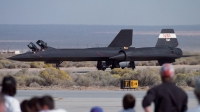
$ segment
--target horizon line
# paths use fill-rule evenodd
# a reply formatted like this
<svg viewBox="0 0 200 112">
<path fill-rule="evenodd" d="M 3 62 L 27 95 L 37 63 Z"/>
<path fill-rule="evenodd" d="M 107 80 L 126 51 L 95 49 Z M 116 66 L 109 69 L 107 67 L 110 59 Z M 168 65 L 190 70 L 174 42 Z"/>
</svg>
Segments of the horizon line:
<svg viewBox="0 0 200 112">
<path fill-rule="evenodd" d="M 115 25 L 109 24 L 111 25 L 99 24 L 0 24 L 1 25 L 70 25 L 79 26 L 77 25 L 84 26 L 138 26 L 147 27 L 158 26 L 156 27 L 163 26 L 199 26 L 200 24 L 196 24 L 186 25 Z"/>
</svg>

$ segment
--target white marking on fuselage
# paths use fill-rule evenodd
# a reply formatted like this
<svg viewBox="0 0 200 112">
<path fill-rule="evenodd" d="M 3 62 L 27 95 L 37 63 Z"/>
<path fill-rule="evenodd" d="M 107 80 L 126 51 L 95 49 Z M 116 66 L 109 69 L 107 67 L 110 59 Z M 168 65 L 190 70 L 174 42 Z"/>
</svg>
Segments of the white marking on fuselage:
<svg viewBox="0 0 200 112">
<path fill-rule="evenodd" d="M 159 36 L 159 38 L 167 38 L 165 39 L 173 38 L 177 38 L 175 33 L 161 33 Z"/>
</svg>

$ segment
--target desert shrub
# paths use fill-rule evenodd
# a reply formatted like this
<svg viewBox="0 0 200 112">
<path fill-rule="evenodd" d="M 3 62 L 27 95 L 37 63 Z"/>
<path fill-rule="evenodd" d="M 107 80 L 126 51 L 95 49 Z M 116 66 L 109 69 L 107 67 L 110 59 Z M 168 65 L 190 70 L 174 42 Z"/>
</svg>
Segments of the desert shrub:
<svg viewBox="0 0 200 112">
<path fill-rule="evenodd" d="M 125 69 L 118 68 L 114 68 L 113 70 L 112 68 L 111 74 L 118 74 L 122 76 L 125 72 Z"/>
<path fill-rule="evenodd" d="M 10 64 L 7 68 L 12 69 L 13 69 L 18 67 L 14 64 Z"/>
<path fill-rule="evenodd" d="M 109 82 L 112 77 L 110 73 L 109 72 L 101 71 L 96 71 L 94 72 L 88 72 L 86 75 L 86 76 L 91 78 L 92 80 L 92 85 L 95 86 L 93 85 L 98 86 L 110 86 L 110 82 Z"/>
<path fill-rule="evenodd" d="M 64 71 L 53 68 L 46 68 L 46 69 L 40 72 L 39 75 L 40 77 L 44 79 L 46 84 L 49 85 L 59 85 L 60 82 L 67 81 L 71 81 L 71 77 Z"/>
<path fill-rule="evenodd" d="M 25 63 L 21 63 L 17 68 L 30 68 L 30 64 Z"/>
<path fill-rule="evenodd" d="M 44 68 L 49 68 L 47 64 L 46 65 L 45 63 Z"/>
<path fill-rule="evenodd" d="M 0 60 L 0 66 L 1 64 L 3 68 L 10 68 L 8 69 L 17 68 L 30 68 L 30 65 L 28 63 L 24 62 L 14 61 L 7 60 L 3 59 L 5 60 Z"/>
<path fill-rule="evenodd" d="M 177 65 L 199 65 L 200 63 L 200 57 L 198 56 L 194 56 L 192 57 L 188 57 L 177 59 L 176 58 L 176 62 L 172 64 Z M 189 52 L 191 53 L 187 52 L 182 53 L 185 55 L 199 55 L 199 53 L 193 53 Z"/>
<path fill-rule="evenodd" d="M 37 75 L 28 75 L 28 77 L 26 77 L 25 81 L 25 85 L 28 86 L 29 86 L 34 83 L 38 83 L 37 84 L 42 86 L 46 86 L 45 80 Z M 33 87 L 33 86 L 32 85 L 32 87 Z"/>
<path fill-rule="evenodd" d="M 142 62 L 137 62 L 137 66 L 142 66 Z"/>
<path fill-rule="evenodd" d="M 14 77 L 15 77 L 17 81 L 20 86 L 30 86 L 30 84 L 35 82 L 36 83 L 40 85 L 46 86 L 44 85 L 46 85 L 43 78 L 39 77 L 38 75 L 34 75 L 34 74 L 28 72 L 28 69 L 22 69 L 19 71 L 15 74 L 14 73 Z"/>
<path fill-rule="evenodd" d="M 39 87 L 40 86 L 37 82 L 33 82 L 32 84 L 31 82 L 29 86 L 32 87 Z"/>
<path fill-rule="evenodd" d="M 186 86 L 187 84 L 186 79 L 187 81 L 188 75 L 186 74 L 179 73 L 175 75 L 175 83 L 180 86 Z"/>
<path fill-rule="evenodd" d="M 0 60 L 4 60 L 9 57 L 14 56 L 14 54 L 0 54 Z"/>
<path fill-rule="evenodd" d="M 130 80 L 134 77 L 131 76 L 135 75 L 130 73 L 126 73 L 121 76 L 121 80 Z"/>
<path fill-rule="evenodd" d="M 200 72 L 194 72 L 189 74 L 188 73 L 188 77 L 186 81 L 187 85 L 191 87 L 195 87 L 194 86 L 196 79 L 200 77 Z"/>
<path fill-rule="evenodd" d="M 85 86 L 86 87 L 91 86 L 92 82 L 92 79 L 89 77 L 84 76 L 86 75 L 79 75 L 75 81 L 78 86 Z"/>
<path fill-rule="evenodd" d="M 19 76 L 14 76 L 17 82 L 17 85 L 22 86 L 26 86 L 26 80 L 28 77 L 28 75 L 24 75 L 26 74 Z"/>
<path fill-rule="evenodd" d="M 156 62 L 154 61 L 149 61 L 148 66 L 156 66 Z"/>
<path fill-rule="evenodd" d="M 15 72 L 15 76 L 23 75 L 28 74 L 28 69 L 26 68 L 24 68 L 20 70 L 16 73 Z"/>
<path fill-rule="evenodd" d="M 143 70 L 139 70 L 134 74 L 132 75 L 132 79 L 134 79 L 138 80 L 139 86 L 154 86 L 161 83 L 161 81 L 159 73 L 158 73 L 159 71 L 155 69 L 148 68 Z"/>
<path fill-rule="evenodd" d="M 184 74 L 189 73 L 194 71 L 192 69 L 184 68 L 177 68 L 179 69 L 175 69 L 175 74 L 181 73 Z"/>
<path fill-rule="evenodd" d="M 140 70 L 136 70 L 138 71 L 134 70 L 134 71 L 130 69 L 123 69 L 125 70 L 119 69 L 114 69 L 110 72 L 114 75 L 118 75 L 122 77 L 119 78 L 122 80 L 138 80 L 139 82 L 139 86 L 153 86 L 158 84 L 162 82 L 161 81 L 158 71 L 159 72 L 158 70 L 154 69 L 146 68 L 148 69 Z"/>
<path fill-rule="evenodd" d="M 75 85 L 75 83 L 72 79 L 72 81 L 63 81 L 58 84 L 62 87 L 69 87 Z"/>
<path fill-rule="evenodd" d="M 40 66 L 35 62 L 31 62 L 30 65 L 31 68 L 40 68 Z"/>
<path fill-rule="evenodd" d="M 73 81 L 80 75 L 71 73 L 70 75 L 69 73 L 69 75 Z M 67 72 L 68 74 L 68 71 Z"/>
<path fill-rule="evenodd" d="M 112 75 L 112 77 L 109 81 L 109 85 L 112 86 L 114 86 L 119 87 L 120 85 L 120 76 L 118 75 Z"/>
<path fill-rule="evenodd" d="M 194 87 L 195 82 L 196 78 L 195 76 L 191 76 L 187 78 L 186 84 L 191 87 Z"/>
<path fill-rule="evenodd" d="M 115 78 L 121 79 L 120 78 L 122 77 L 118 74 L 115 74 L 111 75 Z"/>
<path fill-rule="evenodd" d="M 148 66 L 148 62 L 147 61 L 143 61 L 142 64 L 142 66 Z"/>
<path fill-rule="evenodd" d="M 9 68 L 9 67 L 11 63 L 10 61 L 6 60 L 0 60 L 0 64 L 2 64 L 4 68 Z"/>
<path fill-rule="evenodd" d="M 157 66 L 157 61 L 138 61 L 137 64 L 137 66 Z"/>
<path fill-rule="evenodd" d="M 79 62 L 74 62 L 68 61 L 67 64 L 63 63 L 65 64 L 61 64 L 61 66 L 68 67 L 95 67 L 96 66 L 96 62 L 89 61 Z"/>
<path fill-rule="evenodd" d="M 194 60 L 195 61 L 191 61 L 190 64 L 191 65 L 198 65 L 200 63 L 198 61 Z"/>
<path fill-rule="evenodd" d="M 85 74 L 76 75 L 72 75 L 73 78 L 75 83 L 77 84 L 75 85 L 82 86 L 87 86 L 85 87 L 92 86 L 119 86 L 120 82 L 120 75 L 116 74 L 112 75 L 114 74 L 110 74 L 110 72 L 102 71 L 97 71 L 93 72 L 89 72 Z"/>
<path fill-rule="evenodd" d="M 156 66 L 160 66 L 161 65 L 157 62 L 155 62 L 156 64 Z"/>
<path fill-rule="evenodd" d="M 15 61 L 10 61 L 11 63 L 9 66 L 9 68 L 22 68 L 21 65 L 25 64 L 23 62 Z"/>
<path fill-rule="evenodd" d="M 189 62 L 185 60 L 183 60 L 183 65 L 189 65 Z"/>
<path fill-rule="evenodd" d="M 180 63 L 176 61 L 177 62 L 173 62 L 172 65 L 178 65 Z"/>
<path fill-rule="evenodd" d="M 116 68 L 114 69 L 112 69 L 111 74 L 117 74 L 121 76 L 122 76 L 126 73 L 128 73 L 135 72 L 131 69 L 125 68 L 126 69 Z"/>
<path fill-rule="evenodd" d="M 65 61 L 61 63 L 60 66 L 63 67 L 68 67 L 68 63 L 69 62 Z"/>
<path fill-rule="evenodd" d="M 4 68 L 2 64 L 0 64 L 0 69 L 3 69 Z"/>
<path fill-rule="evenodd" d="M 51 64 L 44 64 L 44 68 L 53 67 L 53 65 Z"/>
<path fill-rule="evenodd" d="M 45 66 L 44 62 L 31 62 L 30 65 L 31 68 L 43 68 Z"/>
<path fill-rule="evenodd" d="M 102 82 L 98 84 L 101 84 L 98 86 L 116 86 L 119 84 L 116 84 L 120 82 L 120 78 L 118 77 L 116 76 L 118 75 L 114 75 L 110 74 L 110 72 L 101 71 L 96 73 L 94 71 L 93 74 L 94 74 L 99 77 L 97 78 L 98 80 L 97 81 Z M 119 74 L 118 76 L 120 76 Z"/>
<path fill-rule="evenodd" d="M 10 75 L 11 74 L 6 74 L 0 73 L 0 83 L 2 81 L 4 76 Z"/>
<path fill-rule="evenodd" d="M 73 66 L 74 65 L 76 67 L 92 67 L 94 66 L 90 63 L 86 61 L 87 62 L 74 62 Z"/>
<path fill-rule="evenodd" d="M 44 79 L 43 79 L 38 76 L 34 76 L 26 75 L 25 74 L 20 76 L 15 76 L 16 79 L 19 86 L 30 86 L 31 83 L 36 83 L 42 86 L 45 86 Z"/>
</svg>

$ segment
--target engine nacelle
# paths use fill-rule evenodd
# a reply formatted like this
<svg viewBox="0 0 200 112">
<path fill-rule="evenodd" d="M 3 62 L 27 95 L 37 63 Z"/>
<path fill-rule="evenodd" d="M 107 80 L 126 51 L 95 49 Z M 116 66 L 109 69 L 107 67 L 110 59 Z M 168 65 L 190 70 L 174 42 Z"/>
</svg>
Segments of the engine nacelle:
<svg viewBox="0 0 200 112">
<path fill-rule="evenodd" d="M 137 62 L 135 61 L 132 62 L 128 61 L 123 61 L 125 62 L 120 62 L 119 64 L 121 68 L 125 68 L 126 67 L 134 69 L 137 64 Z"/>
<path fill-rule="evenodd" d="M 120 62 L 119 64 L 121 68 L 130 67 L 130 62 L 128 61 L 124 61 L 126 62 Z"/>
</svg>

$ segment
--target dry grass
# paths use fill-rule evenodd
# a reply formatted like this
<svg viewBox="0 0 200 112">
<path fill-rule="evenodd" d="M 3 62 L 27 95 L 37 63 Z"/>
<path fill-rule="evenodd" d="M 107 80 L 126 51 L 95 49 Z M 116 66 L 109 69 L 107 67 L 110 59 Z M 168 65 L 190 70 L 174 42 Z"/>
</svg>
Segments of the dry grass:
<svg viewBox="0 0 200 112">
<path fill-rule="evenodd" d="M 72 74 L 68 75 L 67 72 L 53 68 L 47 68 L 39 72 L 29 72 L 28 69 L 23 69 L 18 72 L 14 74 L 10 73 L 4 74 L 0 74 L 0 79 L 1 79 L 6 75 L 13 75 L 17 80 L 19 86 L 26 87 L 31 87 L 50 86 L 69 87 L 73 86 L 82 87 L 82 86 L 87 87 L 91 87 L 95 86 L 100 87 L 120 87 L 120 80 L 128 79 L 131 80 L 138 80 L 139 82 L 139 86 L 142 87 L 152 87 L 161 83 L 161 80 L 159 74 L 159 70 L 157 69 L 148 68 L 140 70 L 123 69 L 117 68 L 109 72 L 105 71 L 99 71 L 89 72 L 85 74 Z M 175 79 L 174 78 L 175 82 L 178 86 L 185 86 L 194 87 L 194 83 L 196 78 L 200 76 L 200 70 L 192 69 L 193 68 L 189 69 L 182 68 L 180 69 L 176 69 L 175 74 L 176 72 Z"/>
</svg>

